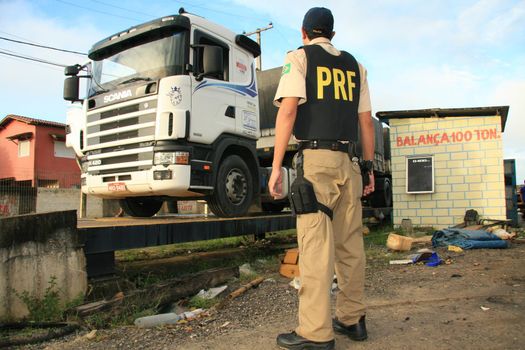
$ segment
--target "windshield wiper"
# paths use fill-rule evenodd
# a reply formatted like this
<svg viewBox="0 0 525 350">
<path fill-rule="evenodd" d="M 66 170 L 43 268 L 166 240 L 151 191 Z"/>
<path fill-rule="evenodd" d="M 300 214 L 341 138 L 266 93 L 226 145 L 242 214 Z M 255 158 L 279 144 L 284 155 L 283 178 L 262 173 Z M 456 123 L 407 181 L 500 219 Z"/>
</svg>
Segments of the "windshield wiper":
<svg viewBox="0 0 525 350">
<path fill-rule="evenodd" d="M 129 79 L 123 81 L 118 84 L 121 85 L 128 83 L 139 81 L 151 81 L 152 79 L 148 77 L 142 77 L 138 76 L 140 77 L 133 77 Z"/>
<path fill-rule="evenodd" d="M 96 91 L 90 96 L 92 97 L 105 93 L 109 92 L 111 90 L 107 89 L 104 89 Z"/>
</svg>

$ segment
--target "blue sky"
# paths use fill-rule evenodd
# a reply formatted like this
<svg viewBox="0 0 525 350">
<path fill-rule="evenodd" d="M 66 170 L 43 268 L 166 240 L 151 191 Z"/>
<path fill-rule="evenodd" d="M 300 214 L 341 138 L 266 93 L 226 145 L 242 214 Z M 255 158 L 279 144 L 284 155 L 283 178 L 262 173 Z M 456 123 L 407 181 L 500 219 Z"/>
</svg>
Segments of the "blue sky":
<svg viewBox="0 0 525 350">
<path fill-rule="evenodd" d="M 67 0 L 0 0 L 0 36 L 64 49 L 87 52 L 93 43 L 116 32 L 148 20 L 177 12 L 180 7 L 223 25 L 236 32 L 251 31 L 273 23 L 274 28 L 262 34 L 263 70 L 280 65 L 286 52 L 301 45 L 299 30 L 304 13 L 312 6 L 326 6 L 334 12 L 336 36 L 333 41 L 336 46 L 351 52 L 367 67 L 374 112 L 389 110 L 510 105 L 510 112 L 504 136 L 505 157 L 517 159 L 519 184 L 525 179 L 525 145 L 522 136 L 525 126 L 525 1 L 499 0 L 408 0 L 338 1 L 216 0 L 157 1 Z M 9 113 L 64 122 L 66 105 L 62 98 L 63 72 L 62 68 L 0 55 L 0 119 Z M 0 50 L 35 57 L 62 64 L 82 63 L 86 58 L 79 55 L 51 51 L 0 40 Z"/>
</svg>

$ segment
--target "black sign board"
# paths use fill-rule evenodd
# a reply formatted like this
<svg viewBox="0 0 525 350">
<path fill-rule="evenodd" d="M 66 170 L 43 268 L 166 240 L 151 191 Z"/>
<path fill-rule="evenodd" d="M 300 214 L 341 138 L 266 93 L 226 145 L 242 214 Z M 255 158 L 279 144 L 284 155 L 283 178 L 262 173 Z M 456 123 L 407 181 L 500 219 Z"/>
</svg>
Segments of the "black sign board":
<svg viewBox="0 0 525 350">
<path fill-rule="evenodd" d="M 406 193 L 434 193 L 434 161 L 433 156 L 415 156 L 413 157 L 407 157 L 406 172 Z"/>
</svg>

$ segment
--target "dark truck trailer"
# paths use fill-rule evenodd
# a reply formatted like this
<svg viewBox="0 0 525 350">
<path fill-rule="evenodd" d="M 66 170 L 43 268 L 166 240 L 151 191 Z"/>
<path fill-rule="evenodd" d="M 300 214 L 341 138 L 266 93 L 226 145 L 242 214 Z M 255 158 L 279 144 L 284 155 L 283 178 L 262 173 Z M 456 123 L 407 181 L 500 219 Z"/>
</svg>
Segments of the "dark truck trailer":
<svg viewBox="0 0 525 350">
<path fill-rule="evenodd" d="M 282 67 L 277 67 L 272 69 L 261 71 L 257 71 L 257 79 L 259 95 L 260 126 L 261 136 L 257 144 L 257 153 L 259 158 L 259 162 L 262 167 L 271 167 L 273 154 L 275 119 L 277 114 L 278 108 L 273 105 L 273 101 L 281 75 Z M 370 209 L 382 208 L 386 208 L 385 213 L 392 207 L 392 191 L 390 141 L 389 134 L 389 128 L 376 118 L 372 116 L 375 130 L 375 153 L 374 160 L 375 192 L 370 196 L 363 198 L 364 206 L 370 214 L 377 216 L 378 212 Z M 297 144 L 294 140 L 290 140 L 289 146 L 284 159 L 283 166 L 287 167 L 291 166 L 293 157 L 297 150 Z M 281 210 L 288 204 L 284 202 L 276 203 L 269 203 L 265 204 L 263 200 L 263 209 L 277 210 Z M 361 148 L 358 141 L 358 154 L 361 154 Z"/>
</svg>

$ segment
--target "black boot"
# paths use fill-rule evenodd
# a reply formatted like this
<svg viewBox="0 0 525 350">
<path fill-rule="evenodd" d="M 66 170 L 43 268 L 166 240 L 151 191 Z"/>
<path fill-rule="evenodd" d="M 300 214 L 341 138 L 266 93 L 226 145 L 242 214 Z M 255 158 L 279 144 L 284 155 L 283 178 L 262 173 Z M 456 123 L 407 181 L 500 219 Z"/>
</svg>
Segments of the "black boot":
<svg viewBox="0 0 525 350">
<path fill-rule="evenodd" d="M 362 341 L 367 339 L 367 333 L 365 319 L 365 315 L 362 315 L 357 324 L 349 325 L 345 325 L 336 319 L 333 319 L 333 327 L 335 331 L 341 334 L 347 335 L 351 339 L 355 341 Z"/>
<path fill-rule="evenodd" d="M 277 345 L 285 349 L 301 350 L 316 349 L 324 349 L 329 350 L 334 349 L 335 341 L 333 340 L 325 342 L 315 342 L 302 337 L 297 334 L 294 330 L 292 333 L 279 334 L 277 338 Z"/>
</svg>

